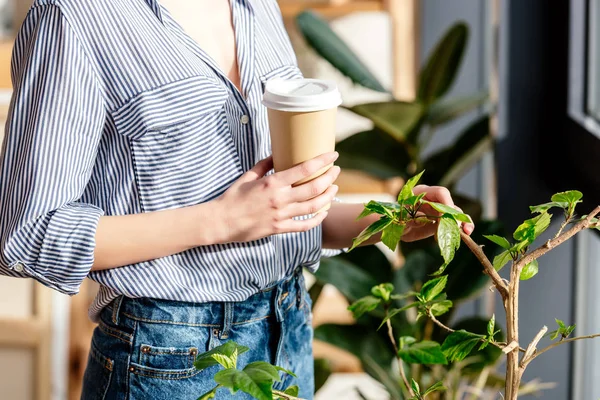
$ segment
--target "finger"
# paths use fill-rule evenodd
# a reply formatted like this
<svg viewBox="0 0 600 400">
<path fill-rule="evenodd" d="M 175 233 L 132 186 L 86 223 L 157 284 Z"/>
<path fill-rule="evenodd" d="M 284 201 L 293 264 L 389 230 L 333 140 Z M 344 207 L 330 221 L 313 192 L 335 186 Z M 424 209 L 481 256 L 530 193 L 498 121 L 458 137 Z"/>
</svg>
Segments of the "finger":
<svg viewBox="0 0 600 400">
<path fill-rule="evenodd" d="M 473 232 L 474 228 L 475 227 L 473 221 L 472 223 L 472 218 L 468 215 L 467 215 L 469 218 L 471 222 L 467 223 L 464 223 L 464 221 L 461 225 L 463 231 L 468 235 L 469 235 Z M 460 207 L 456 206 L 453 207 L 464 214 L 464 212 Z"/>
<path fill-rule="evenodd" d="M 316 227 L 320 225 L 327 216 L 329 212 L 323 211 L 310 218 L 299 220 L 290 219 L 282 222 L 279 226 L 279 232 L 282 233 L 301 232 L 305 232 Z"/>
<path fill-rule="evenodd" d="M 336 152 L 332 152 L 321 155 L 298 165 L 287 170 L 279 172 L 273 175 L 284 185 L 292 185 L 301 180 L 311 176 L 320 170 L 334 162 L 338 158 L 339 154 Z"/>
<path fill-rule="evenodd" d="M 290 189 L 290 202 L 302 202 L 316 197 L 322 194 L 330 188 L 333 183 L 337 178 L 341 170 L 339 166 L 332 166 L 326 173 L 311 181 Z"/>
<path fill-rule="evenodd" d="M 444 204 L 450 206 L 454 206 L 453 200 L 449 190 L 446 188 L 441 186 L 437 186 L 417 185 L 413 190 L 414 194 L 426 193 L 425 198 L 427 200 Z"/>
<path fill-rule="evenodd" d="M 241 182 L 247 182 L 254 181 L 260 179 L 266 175 L 273 167 L 273 160 L 272 156 L 270 156 L 258 162 L 255 166 L 240 177 L 238 181 Z"/>
<path fill-rule="evenodd" d="M 292 218 L 298 216 L 308 215 L 316 213 L 332 202 L 338 191 L 338 186 L 332 185 L 322 194 L 310 200 L 291 204 L 284 212 L 284 219 Z"/>
</svg>

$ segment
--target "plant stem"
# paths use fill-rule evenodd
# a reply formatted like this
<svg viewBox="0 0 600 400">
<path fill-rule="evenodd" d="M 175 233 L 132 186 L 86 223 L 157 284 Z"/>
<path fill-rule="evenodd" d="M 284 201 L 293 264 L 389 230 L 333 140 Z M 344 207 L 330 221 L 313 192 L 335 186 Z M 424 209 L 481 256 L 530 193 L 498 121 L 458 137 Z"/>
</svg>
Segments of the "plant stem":
<svg viewBox="0 0 600 400">
<path fill-rule="evenodd" d="M 529 362 L 545 352 L 562 344 L 564 344 L 584 339 L 591 339 L 595 338 L 600 337 L 600 333 L 598 334 L 594 334 L 585 336 L 581 336 L 562 340 L 557 342 L 555 342 L 536 352 L 532 355 L 529 361 Z"/>
<path fill-rule="evenodd" d="M 519 293 L 520 273 L 522 269 L 518 263 L 514 263 L 511 267 L 510 279 L 507 298 L 503 302 L 506 311 L 507 333 L 507 343 L 515 342 L 519 343 L 518 307 Z M 519 353 L 518 346 L 507 354 L 505 393 L 505 400 L 517 400 L 518 393 L 522 372 L 519 366 Z"/>
<path fill-rule="evenodd" d="M 583 220 L 576 224 L 568 230 L 557 237 L 548 241 L 543 245 L 539 247 L 535 250 L 529 253 L 518 261 L 518 266 L 523 266 L 540 257 L 552 249 L 560 245 L 582 230 L 587 228 L 593 225 L 593 220 L 596 215 L 600 213 L 600 204 Z"/>
<path fill-rule="evenodd" d="M 303 399 L 292 396 L 285 393 L 281 391 L 273 390 L 272 393 L 282 399 L 287 400 L 303 400 Z"/>
<path fill-rule="evenodd" d="M 404 368 L 403 361 L 399 356 L 399 349 L 397 344 L 393 333 L 393 329 L 391 323 L 391 319 L 387 319 L 386 324 L 389 337 L 394 349 L 397 360 L 399 364 L 399 370 L 403 381 L 411 397 L 415 397 L 415 394 L 412 389 L 412 388 L 407 379 Z M 388 306 L 385 309 L 385 317 L 388 317 Z"/>
<path fill-rule="evenodd" d="M 474 255 L 475 255 L 482 265 L 484 269 L 484 273 L 488 275 L 491 279 L 494 285 L 502 297 L 505 302 L 508 295 L 508 290 L 507 286 L 504 282 L 487 257 L 479 245 L 472 240 L 469 235 L 468 235 L 461 230 L 461 238 Z"/>
</svg>

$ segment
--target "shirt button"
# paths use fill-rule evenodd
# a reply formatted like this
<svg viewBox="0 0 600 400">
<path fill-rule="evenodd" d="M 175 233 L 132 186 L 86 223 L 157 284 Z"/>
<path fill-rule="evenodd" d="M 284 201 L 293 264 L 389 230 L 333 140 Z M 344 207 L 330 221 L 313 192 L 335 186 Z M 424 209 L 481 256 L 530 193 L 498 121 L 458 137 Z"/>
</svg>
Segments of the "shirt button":
<svg viewBox="0 0 600 400">
<path fill-rule="evenodd" d="M 242 115 L 240 119 L 240 122 L 245 125 L 249 123 L 250 119 L 248 115 Z"/>
<path fill-rule="evenodd" d="M 24 268 L 24 265 L 21 263 L 17 263 L 14 267 L 14 269 L 15 271 L 21 273 L 19 272 L 23 272 Z"/>
</svg>

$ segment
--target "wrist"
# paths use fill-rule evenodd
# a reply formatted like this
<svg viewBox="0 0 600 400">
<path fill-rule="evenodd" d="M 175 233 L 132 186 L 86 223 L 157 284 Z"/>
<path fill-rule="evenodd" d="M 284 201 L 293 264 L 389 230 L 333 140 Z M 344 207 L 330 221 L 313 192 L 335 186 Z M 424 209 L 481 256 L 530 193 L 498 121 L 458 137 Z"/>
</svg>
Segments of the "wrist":
<svg viewBox="0 0 600 400">
<path fill-rule="evenodd" d="M 229 241 L 229 226 L 226 219 L 227 215 L 222 199 L 220 198 L 191 207 L 193 215 L 192 214 L 193 235 L 195 247 L 226 243 Z"/>
</svg>

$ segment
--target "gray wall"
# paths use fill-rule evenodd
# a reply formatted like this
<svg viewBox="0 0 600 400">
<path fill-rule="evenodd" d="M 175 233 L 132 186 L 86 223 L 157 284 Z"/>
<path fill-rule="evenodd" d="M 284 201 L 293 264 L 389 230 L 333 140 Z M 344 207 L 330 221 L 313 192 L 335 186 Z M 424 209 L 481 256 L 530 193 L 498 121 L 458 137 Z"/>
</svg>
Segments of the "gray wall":
<svg viewBox="0 0 600 400">
<path fill-rule="evenodd" d="M 549 130 L 561 128 L 554 126 L 553 114 L 566 113 L 565 95 L 566 79 L 555 79 L 563 76 L 564 52 L 557 51 L 558 43 L 566 40 L 566 27 L 552 24 L 565 10 L 565 3 L 562 10 L 544 11 L 544 1 L 502 0 L 501 5 L 500 52 L 500 67 L 499 142 L 497 146 L 498 190 L 498 215 L 510 232 L 529 215 L 528 206 L 547 201 L 553 192 L 570 189 L 569 180 L 554 180 L 543 161 L 549 158 L 540 150 L 539 143 L 549 138 L 543 135 Z M 595 290 L 587 290 L 585 297 L 575 309 L 575 293 L 585 289 L 576 287 L 576 271 L 578 264 L 583 272 L 598 267 L 598 261 L 593 252 L 599 248 L 599 237 L 590 235 L 567 243 L 540 260 L 540 272 L 536 278 L 522 283 L 520 307 L 521 345 L 526 344 L 545 324 L 553 330 L 555 317 L 574 324 L 576 310 L 580 314 L 580 334 L 592 333 L 600 325 L 589 323 L 600 316 L 593 305 L 598 299 Z M 422 54 L 424 58 L 447 28 L 456 21 L 465 20 L 471 28 L 469 48 L 457 81 L 450 94 L 465 94 L 488 87 L 489 70 L 488 66 L 490 27 L 489 11 L 492 5 L 490 0 L 423 0 L 422 5 Z M 587 380 L 578 384 L 585 388 L 578 399 L 599 398 L 591 382 L 600 375 L 600 366 L 593 366 L 591 353 L 599 344 L 590 344 L 582 347 L 579 358 L 574 360 L 571 345 L 565 345 L 545 354 L 531 364 L 525 375 L 526 380 L 537 378 L 547 382 L 557 382 L 557 388 L 543 393 L 544 400 L 560 400 L 571 399 L 571 378 L 573 366 L 585 369 Z M 470 195 L 482 195 L 483 169 L 479 165 L 459 184 L 459 189 Z M 476 117 L 470 114 L 437 134 L 430 150 L 448 143 L 457 132 Z M 460 307 L 460 315 L 476 314 L 482 309 L 481 302 L 476 301 Z M 497 320 L 504 319 L 504 311 L 500 303 L 496 301 Z M 588 274 L 584 283 L 590 286 L 596 274 Z M 555 232 L 557 228 L 556 222 L 548 231 Z M 592 306 L 585 308 L 581 307 L 584 301 Z M 549 339 L 543 339 L 542 345 L 549 343 Z"/>
</svg>

